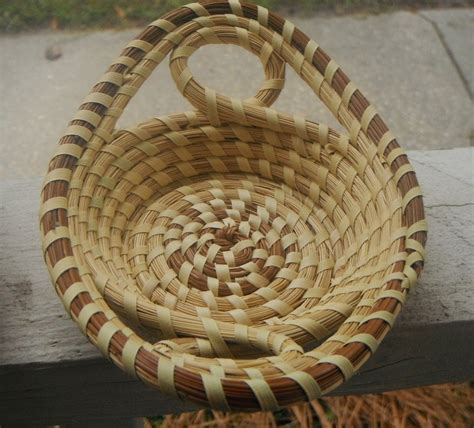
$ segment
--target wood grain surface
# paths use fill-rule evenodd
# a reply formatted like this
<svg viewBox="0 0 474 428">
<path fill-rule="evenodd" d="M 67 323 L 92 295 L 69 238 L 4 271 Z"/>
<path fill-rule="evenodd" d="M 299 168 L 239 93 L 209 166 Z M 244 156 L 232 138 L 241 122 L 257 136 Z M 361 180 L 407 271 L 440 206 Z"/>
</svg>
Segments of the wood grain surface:
<svg viewBox="0 0 474 428">
<path fill-rule="evenodd" d="M 38 424 L 50 424 L 73 420 L 118 418 L 182 412 L 193 409 L 193 405 L 163 396 L 127 376 L 102 357 L 80 332 L 62 306 L 51 284 L 41 255 L 38 221 L 40 178 L 1 182 L 0 187 L 0 422 L 2 427 Z M 423 190 L 429 228 L 426 268 L 421 280 L 412 292 L 393 330 L 384 341 L 374 357 L 346 384 L 335 391 L 337 395 L 371 393 L 436 383 L 470 380 L 474 372 L 474 294 L 473 169 L 473 148 L 416 152 L 409 153 Z"/>
</svg>

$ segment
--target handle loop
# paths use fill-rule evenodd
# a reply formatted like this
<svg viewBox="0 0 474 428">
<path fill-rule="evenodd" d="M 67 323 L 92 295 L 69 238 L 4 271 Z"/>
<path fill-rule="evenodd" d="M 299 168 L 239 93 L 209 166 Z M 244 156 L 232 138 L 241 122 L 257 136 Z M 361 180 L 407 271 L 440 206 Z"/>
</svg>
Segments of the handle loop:
<svg viewBox="0 0 474 428">
<path fill-rule="evenodd" d="M 285 63 L 270 44 L 259 36 L 241 27 L 218 25 L 200 29 L 192 33 L 173 49 L 170 58 L 170 70 L 178 89 L 193 106 L 207 115 L 211 124 L 218 126 L 223 122 L 233 122 L 248 126 L 244 111 L 244 104 L 251 104 L 265 107 L 269 107 L 275 102 L 284 86 L 285 70 Z M 228 97 L 200 84 L 194 77 L 188 65 L 188 59 L 197 49 L 208 44 L 233 44 L 244 48 L 258 57 L 263 65 L 265 80 L 254 97 L 244 100 Z M 224 105 L 232 107 L 230 111 L 222 108 Z"/>
</svg>

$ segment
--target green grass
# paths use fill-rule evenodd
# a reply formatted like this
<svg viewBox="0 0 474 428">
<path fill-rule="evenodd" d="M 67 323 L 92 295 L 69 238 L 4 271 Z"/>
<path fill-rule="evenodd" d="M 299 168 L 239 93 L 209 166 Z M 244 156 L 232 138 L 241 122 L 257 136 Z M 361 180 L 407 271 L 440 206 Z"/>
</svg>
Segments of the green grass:
<svg viewBox="0 0 474 428">
<path fill-rule="evenodd" d="M 145 23 L 157 18 L 165 12 L 188 2 L 192 0 L 0 0 L 0 31 L 9 32 L 26 31 L 41 28 L 65 28 L 70 29 L 122 27 Z M 282 10 L 287 14 L 294 12 L 306 14 L 323 10 L 341 13 L 352 12 L 359 10 L 377 12 L 393 8 L 411 6 L 414 2 L 405 0 L 257 0 L 253 2 L 277 11 Z M 417 0 L 415 4 L 425 7 L 449 5 L 465 5 L 472 4 L 473 0 Z"/>
</svg>

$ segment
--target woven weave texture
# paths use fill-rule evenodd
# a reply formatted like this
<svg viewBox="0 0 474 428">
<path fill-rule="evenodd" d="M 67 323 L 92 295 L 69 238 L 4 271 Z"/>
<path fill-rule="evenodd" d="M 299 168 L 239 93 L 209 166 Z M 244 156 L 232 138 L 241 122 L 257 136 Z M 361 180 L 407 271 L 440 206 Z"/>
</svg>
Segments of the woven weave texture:
<svg viewBox="0 0 474 428">
<path fill-rule="evenodd" d="M 393 322 L 422 269 L 426 230 L 421 193 L 409 160 L 374 108 L 329 56 L 294 25 L 261 7 L 232 0 L 194 3 L 175 10 L 149 25 L 124 51 L 95 85 L 70 124 L 48 169 L 42 193 L 40 219 L 45 258 L 55 287 L 69 313 L 89 339 L 120 368 L 161 391 L 222 410 L 272 410 L 300 401 L 314 399 L 343 383 L 373 354 Z M 199 84 L 188 65 L 188 58 L 203 45 L 222 43 L 236 44 L 259 57 L 266 77 L 255 97 L 244 100 L 232 98 Z M 196 110 L 151 119 L 129 129 L 116 129 L 115 124 L 132 97 L 158 64 L 168 59 L 175 84 Z M 308 96 L 318 96 L 348 132 L 343 135 L 330 128 L 271 108 L 284 86 L 286 66 L 291 67 L 309 87 Z"/>
</svg>

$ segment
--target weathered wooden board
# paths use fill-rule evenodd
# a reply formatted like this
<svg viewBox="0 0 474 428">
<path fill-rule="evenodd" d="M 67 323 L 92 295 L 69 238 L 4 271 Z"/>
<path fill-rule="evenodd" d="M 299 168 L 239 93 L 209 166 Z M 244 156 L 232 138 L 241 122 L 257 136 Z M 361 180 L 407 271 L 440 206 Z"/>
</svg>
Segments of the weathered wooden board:
<svg viewBox="0 0 474 428">
<path fill-rule="evenodd" d="M 52 287 L 42 259 L 37 217 L 41 179 L 3 182 L 0 186 L 0 421 L 3 428 L 13 423 L 26 425 L 56 423 L 74 420 L 115 418 L 180 412 L 193 409 L 193 405 L 165 397 L 123 374 L 103 357 L 81 334 L 64 310 Z M 425 273 L 410 297 L 395 326 L 376 354 L 352 380 L 337 390 L 336 394 L 369 393 L 443 382 L 474 379 L 474 293 L 473 170 L 473 148 L 438 151 L 411 152 L 410 156 L 423 188 L 429 225 L 428 258 Z"/>
</svg>

